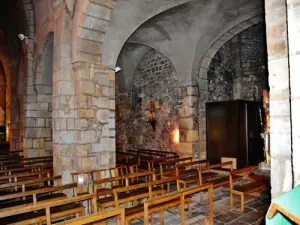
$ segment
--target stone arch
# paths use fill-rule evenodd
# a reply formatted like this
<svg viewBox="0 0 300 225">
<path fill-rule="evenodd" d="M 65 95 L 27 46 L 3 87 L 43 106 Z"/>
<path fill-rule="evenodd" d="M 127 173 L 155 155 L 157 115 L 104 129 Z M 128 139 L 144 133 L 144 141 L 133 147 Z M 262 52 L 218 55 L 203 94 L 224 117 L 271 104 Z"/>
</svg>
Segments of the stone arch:
<svg viewBox="0 0 300 225">
<path fill-rule="evenodd" d="M 72 28 L 72 36 L 76 38 L 72 43 L 72 62 L 74 63 L 79 61 L 83 61 L 91 63 L 99 64 L 101 60 L 102 52 L 102 47 L 104 39 L 108 24 L 110 20 L 111 12 L 116 5 L 116 1 L 112 0 L 102 1 L 92 1 L 86 0 L 84 1 L 78 1 L 74 4 L 76 4 Z"/>
<path fill-rule="evenodd" d="M 143 24 L 147 21 L 159 14 L 166 11 L 184 4 L 192 0 L 182 0 L 172 1 L 164 0 L 160 0 L 155 2 L 151 1 L 141 1 L 137 3 L 136 1 L 118 2 L 113 12 L 112 18 L 106 33 L 105 38 L 103 44 L 103 48 L 102 63 L 113 67 L 116 65 L 117 59 L 120 52 L 123 46 L 132 34 Z M 127 8 L 127 4 L 130 5 L 130 11 L 126 11 L 131 16 L 127 19 L 131 19 L 124 25 L 123 21 L 122 23 L 123 18 L 126 18 L 126 13 L 124 16 L 124 7 Z M 145 11 L 141 11 L 140 9 L 145 9 Z"/>
<path fill-rule="evenodd" d="M 119 151 L 125 151 L 131 147 L 139 147 L 143 146 L 150 149 L 165 149 L 171 151 L 177 151 L 179 146 L 174 143 L 171 138 L 169 129 L 178 127 L 178 115 L 179 99 L 178 94 L 179 84 L 174 66 L 170 60 L 156 49 L 149 47 L 142 57 L 135 69 L 130 89 L 125 93 L 117 93 L 117 128 L 117 141 Z M 156 107 L 155 117 L 157 121 L 155 131 L 147 121 L 148 117 L 146 112 L 150 101 L 154 102 Z"/>
<path fill-rule="evenodd" d="M 34 81 L 33 82 L 34 101 L 28 102 L 26 106 L 27 110 L 29 110 L 34 113 L 33 117 L 30 113 L 26 118 L 27 120 L 26 127 L 28 135 L 26 141 L 27 141 L 26 156 L 31 157 L 47 156 L 52 155 L 53 144 L 52 143 L 52 109 L 53 81 L 53 65 L 54 43 L 54 35 L 51 31 L 45 38 L 44 41 L 40 47 L 38 57 L 38 62 L 37 67 L 35 73 L 33 77 Z"/>
<path fill-rule="evenodd" d="M 200 149 L 206 149 L 206 121 L 205 104 L 207 100 L 208 85 L 208 81 L 207 74 L 210 64 L 212 60 L 220 48 L 226 43 L 230 40 L 236 35 L 247 29 L 264 21 L 264 17 L 260 14 L 253 17 L 244 21 L 233 27 L 220 36 L 209 48 L 206 53 L 202 61 L 199 71 L 197 79 L 197 83 L 199 91 L 198 111 L 199 121 L 199 133 Z"/>
<path fill-rule="evenodd" d="M 223 34 L 210 46 L 205 55 L 202 61 L 199 72 L 199 78 L 204 77 L 211 62 L 214 56 L 221 47 L 228 41 L 236 35 L 249 28 L 250 27 L 255 25 L 264 21 L 263 15 L 258 15 L 244 21 L 233 27 Z"/>
</svg>

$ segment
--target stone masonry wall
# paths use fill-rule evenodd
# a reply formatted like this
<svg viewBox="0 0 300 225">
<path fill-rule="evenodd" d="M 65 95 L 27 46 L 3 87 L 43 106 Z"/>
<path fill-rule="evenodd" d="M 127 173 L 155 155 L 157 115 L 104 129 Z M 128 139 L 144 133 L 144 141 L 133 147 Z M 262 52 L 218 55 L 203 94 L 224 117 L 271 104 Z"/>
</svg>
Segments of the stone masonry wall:
<svg viewBox="0 0 300 225">
<path fill-rule="evenodd" d="M 117 137 L 119 149 L 125 151 L 124 146 L 137 148 L 160 149 L 164 150 L 175 151 L 176 147 L 170 139 L 170 125 L 174 128 L 178 126 L 178 81 L 173 67 L 170 61 L 164 56 L 156 50 L 150 50 L 142 59 L 135 73 L 133 81 L 132 90 L 131 94 L 123 93 L 118 93 L 118 115 L 117 119 L 118 129 Z M 157 122 L 154 130 L 148 122 L 148 105 L 151 100 L 155 105 L 155 115 Z"/>
<path fill-rule="evenodd" d="M 253 95 L 256 86 L 258 89 L 258 93 L 261 94 L 262 87 L 265 87 L 266 83 L 266 59 L 265 38 L 264 27 L 262 23 L 260 23 L 249 28 L 240 33 L 229 41 L 223 46 L 219 50 L 216 54 L 211 63 L 208 72 L 208 101 L 222 101 L 236 99 L 253 100 Z"/>
<path fill-rule="evenodd" d="M 262 87 L 267 87 L 268 83 L 266 79 L 267 75 L 265 39 L 265 30 L 264 23 L 258 23 L 258 24 L 250 27 L 239 33 L 224 44 L 219 50 L 213 49 L 211 50 L 216 52 L 210 63 L 199 75 L 199 79 L 198 83 L 199 87 L 199 108 L 198 112 L 199 118 L 200 158 L 206 158 L 206 120 L 205 103 L 208 101 L 220 101 L 236 99 L 253 100 L 253 94 L 255 90 L 255 86 L 257 86 L 259 96 L 261 94 Z"/>
</svg>

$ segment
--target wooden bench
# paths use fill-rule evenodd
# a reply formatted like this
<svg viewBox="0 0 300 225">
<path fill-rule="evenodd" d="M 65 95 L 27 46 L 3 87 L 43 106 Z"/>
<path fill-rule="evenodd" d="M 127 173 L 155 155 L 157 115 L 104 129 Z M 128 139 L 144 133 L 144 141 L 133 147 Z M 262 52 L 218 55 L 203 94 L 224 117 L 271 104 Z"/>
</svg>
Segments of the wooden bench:
<svg viewBox="0 0 300 225">
<path fill-rule="evenodd" d="M 124 209 L 122 208 L 116 208 L 108 211 L 95 213 L 88 216 L 82 217 L 76 219 L 70 220 L 64 222 L 58 223 L 55 224 L 58 225 L 80 225 L 95 224 L 95 223 L 98 225 L 107 224 L 107 219 L 112 218 L 110 217 L 119 217 L 119 219 L 117 218 L 117 224 L 123 225 L 125 220 L 124 219 L 125 214 L 124 213 Z M 103 223 L 101 222 L 106 221 Z"/>
<path fill-rule="evenodd" d="M 254 181 L 248 177 L 249 172 L 250 172 L 258 168 L 258 164 L 257 166 L 253 166 L 230 172 L 230 207 L 233 208 L 234 206 L 234 200 L 233 195 L 239 195 L 241 199 L 241 212 L 245 211 L 244 210 L 244 195 L 249 194 L 255 192 L 260 192 L 266 188 L 268 183 L 264 180 L 256 180 Z M 238 186 L 234 186 L 234 176 L 235 176 L 239 174 L 243 174 L 248 173 L 246 174 L 246 178 L 248 178 L 249 182 L 245 184 L 242 184 Z"/>
<path fill-rule="evenodd" d="M 158 196 L 156 195 L 162 195 L 166 194 L 164 189 L 164 185 L 165 185 L 175 182 L 178 190 L 179 186 L 177 177 L 172 177 L 174 178 L 166 178 L 148 183 L 147 185 L 148 189 L 148 194 L 145 198 L 153 199 L 154 198 Z M 144 216 L 144 206 L 142 205 L 134 205 L 135 206 L 128 208 L 125 209 L 125 224 L 130 224 L 128 223 L 132 220 L 138 219 Z M 130 190 L 133 190 L 139 192 L 141 191 L 138 189 L 144 190 L 146 186 L 141 185 L 141 186 L 130 187 Z M 116 198 L 115 200 L 116 208 L 121 202 L 119 202 Z M 132 199 L 128 199 L 127 203 L 128 203 L 133 200 Z M 175 206 L 178 205 L 177 202 Z"/>
<path fill-rule="evenodd" d="M 98 198 L 103 196 L 112 195 L 113 193 L 113 189 L 116 188 L 123 187 L 125 184 L 126 183 L 122 181 L 125 179 L 121 176 L 117 176 L 119 177 L 111 177 L 98 180 L 95 180 L 93 183 L 93 189 L 94 193 L 97 193 L 97 196 Z"/>
<path fill-rule="evenodd" d="M 84 208 L 79 202 L 85 201 L 92 200 L 93 204 L 93 212 L 97 212 L 97 208 L 95 194 L 87 194 L 79 196 L 68 199 L 57 200 L 55 201 L 41 202 L 34 205 L 28 205 L 21 207 L 16 207 L 6 210 L 0 209 L 0 214 L 1 222 L 6 223 L 4 224 L 22 225 L 33 224 L 35 223 L 42 224 L 45 220 L 47 225 L 52 225 L 51 220 L 68 216 L 75 214 L 78 217 L 80 213 L 83 217 L 85 215 Z M 18 215 L 17 217 L 14 215 Z"/>
<path fill-rule="evenodd" d="M 61 182 L 62 176 L 56 176 L 52 177 L 47 177 L 39 179 L 35 179 L 23 181 L 12 183 L 0 184 L 0 191 L 4 191 L 11 190 L 18 191 L 21 186 L 22 192 L 24 192 L 30 187 L 38 186 L 39 188 L 47 186 L 51 186 L 52 182 L 54 185 L 55 181 L 58 185 L 61 185 Z"/>
<path fill-rule="evenodd" d="M 147 189 L 148 182 L 143 182 L 139 183 L 137 178 L 144 177 L 148 177 L 148 180 L 151 180 L 151 177 L 153 177 L 153 172 L 147 171 L 148 172 L 144 172 L 135 174 L 130 174 L 126 176 L 125 176 L 121 178 L 126 180 L 125 181 L 126 186 L 113 189 L 112 188 L 113 195 L 116 193 L 123 192 L 130 192 L 131 190 L 131 193 L 125 193 L 124 195 L 120 196 L 120 199 L 125 202 L 127 201 L 129 197 L 136 199 L 139 199 L 141 195 L 142 197 L 149 194 L 147 190 L 145 192 L 145 190 L 141 193 L 135 193 L 138 195 L 134 195 L 132 191 L 134 188 L 141 187 L 137 185 L 140 185 Z M 102 212 L 105 208 L 110 207 L 115 205 L 115 200 L 114 196 L 108 196 L 107 197 L 101 198 L 97 200 L 98 206 L 101 210 Z M 134 185 L 130 185 L 131 181 L 129 180 L 134 179 Z"/>
<path fill-rule="evenodd" d="M 213 225 L 213 216 L 214 218 L 213 209 L 213 185 L 211 184 L 204 184 L 206 185 L 202 185 L 186 189 L 182 191 L 184 198 L 185 202 L 188 197 L 189 199 L 191 195 L 198 193 L 200 193 L 201 196 L 202 194 L 202 192 L 206 190 L 208 191 L 208 219 L 207 224 L 209 225 Z M 184 217 L 181 221 L 181 225 L 185 225 L 185 221 Z"/>
<path fill-rule="evenodd" d="M 0 196 L 0 207 L 3 212 L 4 209 L 4 211 L 9 208 L 13 209 L 15 207 L 21 207 L 28 205 L 36 205 L 38 201 L 39 202 L 47 201 L 55 199 L 62 199 L 66 198 L 66 195 L 62 193 L 63 190 L 72 189 L 76 188 L 77 184 L 76 183 L 72 183 L 72 184 L 61 185 L 61 186 L 48 187 L 35 190 L 16 193 L 9 194 Z M 55 192 L 60 192 L 58 193 L 53 193 Z"/>
<path fill-rule="evenodd" d="M 0 176 L 0 184 L 2 184 L 14 182 L 25 180 L 27 180 L 30 178 L 35 178 L 50 177 L 52 172 L 52 170 L 46 169 L 47 170 L 43 170 L 34 172 L 26 172 L 17 174 L 13 174 L 9 175 Z"/>
<path fill-rule="evenodd" d="M 0 170 L 0 176 L 5 175 L 10 175 L 15 173 L 30 172 L 40 171 L 44 169 L 53 169 L 53 165 L 51 164 L 46 164 L 44 165 L 35 165 L 26 167 L 22 166 L 21 166 L 17 168 L 10 168 L 2 170 Z"/>
<path fill-rule="evenodd" d="M 214 188 L 219 187 L 224 185 L 228 185 L 230 184 L 230 180 L 229 175 L 232 170 L 233 172 L 233 163 L 234 162 L 231 161 L 227 162 L 211 165 L 204 167 L 199 168 L 199 179 L 200 185 L 207 183 L 212 183 Z M 217 172 L 220 168 L 222 172 L 213 177 L 206 175 L 213 169 Z M 233 184 L 234 183 L 241 180 L 243 178 L 242 176 L 234 175 L 232 177 Z M 230 168 L 230 170 L 226 174 L 222 173 L 225 171 L 221 168 L 227 167 L 225 166 L 229 166 Z"/>
<path fill-rule="evenodd" d="M 199 160 L 195 161 L 186 163 L 177 164 L 176 169 L 176 173 L 178 177 L 179 175 L 179 182 L 181 186 L 182 184 L 184 189 L 187 188 L 187 185 L 195 183 L 199 183 L 199 174 L 198 170 L 204 163 L 204 165 L 208 165 L 208 161 L 206 160 Z M 208 172 L 207 175 L 208 176 L 212 177 L 217 175 L 217 173 L 212 172 Z"/>
<path fill-rule="evenodd" d="M 205 185 L 194 187 L 195 188 L 190 188 L 184 191 L 177 191 L 173 193 L 165 194 L 163 196 L 157 197 L 152 196 L 147 200 L 142 205 L 129 208 L 125 208 L 125 225 L 128 225 L 131 220 L 137 219 L 143 217 L 144 219 L 144 225 L 148 225 L 148 220 L 149 216 L 155 213 L 160 213 L 160 224 L 164 224 L 164 211 L 171 208 L 180 206 L 180 212 L 181 222 L 180 224 L 184 225 L 185 223 L 184 207 L 187 203 L 188 207 L 188 213 L 190 218 L 192 217 L 191 206 L 192 201 L 191 199 L 191 195 L 202 192 L 203 191 L 208 190 L 209 196 L 209 221 L 212 225 L 213 218 L 213 214 L 212 185 L 208 184 L 209 185 Z M 150 186 L 154 186 L 174 181 L 177 178 L 168 178 L 158 181 L 154 181 Z"/>
</svg>

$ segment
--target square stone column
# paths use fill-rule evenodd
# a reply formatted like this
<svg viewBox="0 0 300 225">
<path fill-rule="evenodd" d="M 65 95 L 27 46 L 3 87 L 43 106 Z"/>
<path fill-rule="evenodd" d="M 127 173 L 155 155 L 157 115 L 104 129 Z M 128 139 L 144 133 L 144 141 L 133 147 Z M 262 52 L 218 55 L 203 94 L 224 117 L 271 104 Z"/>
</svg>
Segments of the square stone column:
<svg viewBox="0 0 300 225">
<path fill-rule="evenodd" d="M 64 9 L 56 15 L 54 47 L 55 48 L 54 71 L 53 96 L 53 144 L 54 174 L 63 176 L 63 183 L 72 183 L 71 172 L 77 172 L 111 167 L 115 167 L 115 75 L 110 71 L 108 66 L 79 61 L 72 63 L 71 56 L 71 45 L 72 35 L 70 23 L 71 21 L 70 15 Z"/>
<path fill-rule="evenodd" d="M 179 89 L 179 119 L 180 141 L 179 153 L 186 156 L 200 157 L 199 146 L 198 115 L 197 110 L 198 112 L 198 86 L 190 84 L 185 86 L 181 86 Z"/>
<path fill-rule="evenodd" d="M 289 191 L 292 187 L 291 147 L 291 123 L 290 100 L 290 91 L 289 62 L 287 20 L 286 9 L 286 0 L 266 0 L 265 3 L 267 37 L 268 59 L 269 78 L 270 92 L 270 132 L 271 172 L 271 176 L 272 198 L 276 198 L 283 193 Z"/>
<path fill-rule="evenodd" d="M 298 161 L 300 157 L 300 126 L 299 128 L 300 120 L 300 91 L 299 87 L 300 83 L 300 78 L 299 74 L 300 66 L 300 46 L 299 42 L 300 38 L 300 0 L 287 0 L 288 16 L 289 51 L 290 75 L 291 102 L 292 128 L 292 144 L 293 154 L 292 154 L 294 177 L 294 186 L 300 185 L 300 165 Z"/>
</svg>

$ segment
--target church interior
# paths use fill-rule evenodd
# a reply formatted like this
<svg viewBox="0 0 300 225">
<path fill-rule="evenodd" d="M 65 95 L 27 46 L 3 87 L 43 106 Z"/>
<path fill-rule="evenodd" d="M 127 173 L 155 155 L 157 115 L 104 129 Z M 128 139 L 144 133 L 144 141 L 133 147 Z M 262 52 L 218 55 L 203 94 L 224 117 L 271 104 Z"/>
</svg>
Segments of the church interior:
<svg viewBox="0 0 300 225">
<path fill-rule="evenodd" d="M 300 0 L 44 0 L 2 0 L 0 4 L 0 225 L 16 224 L 125 225 L 180 225 L 259 225 L 300 224 L 300 165 L 296 163 L 300 156 L 300 95 L 298 70 L 300 58 Z"/>
</svg>

